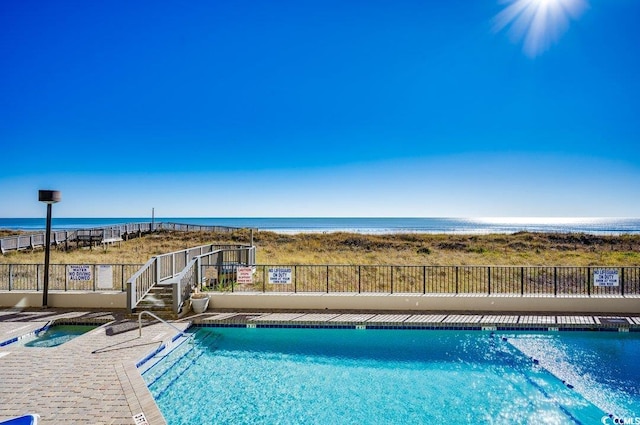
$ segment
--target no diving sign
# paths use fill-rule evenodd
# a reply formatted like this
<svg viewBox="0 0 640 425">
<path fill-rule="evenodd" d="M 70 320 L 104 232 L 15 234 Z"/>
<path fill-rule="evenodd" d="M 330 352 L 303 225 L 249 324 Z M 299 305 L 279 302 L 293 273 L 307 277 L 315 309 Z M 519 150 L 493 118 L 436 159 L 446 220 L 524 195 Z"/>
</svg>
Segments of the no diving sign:
<svg viewBox="0 0 640 425">
<path fill-rule="evenodd" d="M 87 265 L 69 265 L 67 269 L 68 277 L 68 281 L 88 281 L 92 280 L 92 275 L 91 266 Z"/>
</svg>

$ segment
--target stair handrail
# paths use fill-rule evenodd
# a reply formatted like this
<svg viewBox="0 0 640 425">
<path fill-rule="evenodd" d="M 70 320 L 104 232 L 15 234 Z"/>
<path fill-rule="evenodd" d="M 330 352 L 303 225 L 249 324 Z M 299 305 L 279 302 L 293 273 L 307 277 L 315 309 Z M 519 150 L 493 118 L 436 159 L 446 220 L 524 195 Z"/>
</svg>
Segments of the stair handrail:
<svg viewBox="0 0 640 425">
<path fill-rule="evenodd" d="M 127 292 L 127 311 L 132 312 L 135 307 L 150 290 L 155 285 L 162 281 L 178 278 L 194 257 L 222 250 L 246 249 L 251 248 L 249 245 L 239 244 L 223 245 L 225 244 L 209 244 L 158 255 L 153 257 L 135 273 L 129 278 L 126 284 Z M 249 261 L 255 263 L 255 247 L 253 247 L 253 254 Z"/>
<path fill-rule="evenodd" d="M 175 326 L 159 317 L 153 313 L 149 311 L 145 310 L 146 311 L 141 311 L 138 315 L 139 333 L 139 337 L 142 337 L 142 323 L 141 319 L 143 314 L 146 314 L 165 324 L 169 326 L 175 330 L 179 332 L 178 333 L 187 337 L 193 336 L 193 334 L 188 334 L 181 330 Z"/>
<path fill-rule="evenodd" d="M 202 261 L 206 258 L 206 265 L 210 264 L 210 260 L 214 255 L 216 258 L 215 263 L 221 266 L 224 264 L 224 257 L 226 253 L 235 252 L 238 257 L 240 252 L 245 252 L 244 261 L 239 258 L 236 262 L 252 266 L 255 265 L 255 255 L 256 247 L 245 245 L 232 245 L 226 246 L 220 245 L 218 249 L 212 250 L 193 257 L 186 265 L 179 274 L 175 275 L 175 280 L 172 284 L 173 288 L 173 309 L 176 314 L 180 313 L 183 305 L 188 300 L 193 289 L 200 286 L 204 277 L 201 272 Z"/>
</svg>

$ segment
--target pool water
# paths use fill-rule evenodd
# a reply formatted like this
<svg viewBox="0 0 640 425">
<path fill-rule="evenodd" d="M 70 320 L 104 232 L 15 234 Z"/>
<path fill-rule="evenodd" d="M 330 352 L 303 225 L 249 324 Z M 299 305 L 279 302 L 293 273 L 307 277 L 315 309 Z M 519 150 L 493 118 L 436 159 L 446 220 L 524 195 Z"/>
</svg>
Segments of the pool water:
<svg viewBox="0 0 640 425">
<path fill-rule="evenodd" d="M 510 338 L 509 342 L 529 357 L 539 359 L 539 364 L 558 378 L 570 384 L 588 400 L 607 412 L 614 412 L 618 418 L 637 418 L 640 424 L 640 368 L 637 363 L 640 358 L 640 335 L 636 334 L 623 335 L 609 332 L 572 332 L 559 335 L 523 335 L 517 338 Z"/>
<path fill-rule="evenodd" d="M 96 326 L 88 325 L 55 325 L 37 334 L 22 341 L 22 345 L 29 347 L 55 347 L 63 344 L 83 334 L 96 328 Z"/>
<path fill-rule="evenodd" d="M 169 424 L 198 423 L 243 424 L 393 424 L 416 423 L 529 423 L 533 424 L 600 423 L 605 414 L 640 416 L 639 372 L 624 373 L 640 353 L 639 334 L 567 334 L 488 333 L 478 331 L 295 329 L 197 328 L 194 340 L 183 344 L 142 374 Z M 559 359 L 563 366 L 554 371 L 551 365 Z M 589 379 L 577 379 L 591 373 Z"/>
</svg>

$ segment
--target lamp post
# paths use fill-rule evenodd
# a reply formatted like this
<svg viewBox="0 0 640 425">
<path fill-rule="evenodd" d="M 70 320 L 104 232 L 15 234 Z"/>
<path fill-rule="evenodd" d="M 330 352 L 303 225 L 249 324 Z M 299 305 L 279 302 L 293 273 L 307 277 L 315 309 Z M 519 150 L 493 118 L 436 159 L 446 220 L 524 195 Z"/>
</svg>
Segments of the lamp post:
<svg viewBox="0 0 640 425">
<path fill-rule="evenodd" d="M 49 273 L 50 246 L 51 240 L 51 218 L 52 204 L 59 202 L 61 199 L 61 194 L 59 191 L 49 190 L 39 190 L 39 201 L 47 204 L 46 234 L 45 239 L 45 267 L 44 272 L 43 295 L 43 308 L 48 308 L 48 295 Z"/>
</svg>

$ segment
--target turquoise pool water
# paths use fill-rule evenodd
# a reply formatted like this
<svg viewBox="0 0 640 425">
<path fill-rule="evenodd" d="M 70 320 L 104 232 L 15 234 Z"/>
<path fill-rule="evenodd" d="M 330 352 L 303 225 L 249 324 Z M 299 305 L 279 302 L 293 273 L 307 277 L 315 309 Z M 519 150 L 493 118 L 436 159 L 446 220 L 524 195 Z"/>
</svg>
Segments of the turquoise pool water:
<svg viewBox="0 0 640 425">
<path fill-rule="evenodd" d="M 611 413 L 621 417 L 640 417 L 640 373 L 634 364 L 640 356 L 640 335 L 611 333 L 492 333 L 479 331 L 295 329 L 198 328 L 192 343 L 185 343 L 142 374 L 169 424 L 198 423 L 244 424 L 383 424 L 432 423 L 529 423 L 533 424 L 600 423 L 605 414 Z"/>
<path fill-rule="evenodd" d="M 79 336 L 96 328 L 96 326 L 88 325 L 55 325 L 40 333 L 31 337 L 26 338 L 20 343 L 27 347 L 55 347 L 63 344 Z"/>
</svg>

